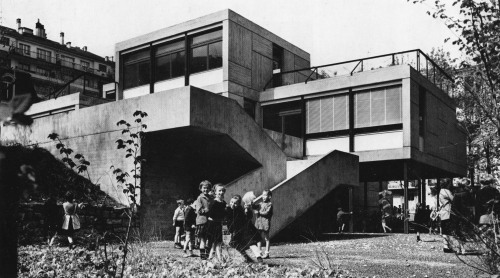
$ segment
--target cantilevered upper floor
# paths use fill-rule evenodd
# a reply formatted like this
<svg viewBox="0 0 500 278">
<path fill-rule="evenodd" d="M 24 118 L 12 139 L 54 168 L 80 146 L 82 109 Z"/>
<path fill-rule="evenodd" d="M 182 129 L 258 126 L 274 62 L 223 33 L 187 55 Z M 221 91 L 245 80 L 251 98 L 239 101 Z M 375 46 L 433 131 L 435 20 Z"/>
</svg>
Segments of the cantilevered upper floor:
<svg viewBox="0 0 500 278">
<path fill-rule="evenodd" d="M 290 156 L 301 157 L 322 155 L 335 149 L 355 153 L 360 157 L 361 179 L 387 180 L 400 178 L 403 171 L 396 171 L 402 161 L 411 161 L 415 178 L 466 175 L 466 137 L 456 118 L 456 106 L 446 92 L 450 77 L 420 50 L 414 50 L 316 67 L 303 69 L 304 73 L 309 72 L 308 81 L 291 85 L 268 88 L 261 93 L 259 101 L 262 107 L 262 124 L 277 142 L 296 142 L 281 145 Z M 296 71 L 281 72 L 282 76 L 296 73 Z"/>
<path fill-rule="evenodd" d="M 116 78 L 119 84 L 118 99 L 129 98 L 189 85 L 199 87 L 212 92 L 225 95 L 238 101 L 250 115 L 256 116 L 256 102 L 259 98 L 259 94 L 274 73 L 310 67 L 310 55 L 306 52 L 265 29 L 230 10 L 224 10 L 115 44 L 117 61 Z M 297 75 L 282 81 L 286 84 L 292 84 L 304 80 L 308 77 L 298 73 Z"/>
</svg>

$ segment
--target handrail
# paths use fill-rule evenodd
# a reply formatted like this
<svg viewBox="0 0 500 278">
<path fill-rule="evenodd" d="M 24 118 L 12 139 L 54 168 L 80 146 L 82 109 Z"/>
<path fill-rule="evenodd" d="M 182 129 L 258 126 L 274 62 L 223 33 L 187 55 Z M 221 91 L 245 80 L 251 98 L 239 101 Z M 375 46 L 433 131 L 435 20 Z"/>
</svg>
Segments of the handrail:
<svg viewBox="0 0 500 278">
<path fill-rule="evenodd" d="M 279 73 L 281 75 L 299 72 L 308 71 L 312 71 L 307 78 L 305 82 L 306 83 L 310 80 L 313 73 L 318 71 L 318 69 L 328 67 L 335 66 L 357 62 L 356 66 L 352 70 L 350 73 L 352 75 L 359 65 L 361 65 L 361 71 L 363 71 L 363 65 L 364 61 L 371 60 L 379 58 L 388 57 L 392 57 L 392 65 L 395 64 L 395 56 L 398 55 L 410 53 L 417 53 L 416 61 L 417 65 L 417 70 L 420 71 L 420 54 L 432 65 L 434 72 L 433 76 L 434 78 L 434 84 L 436 80 L 436 69 L 447 79 L 452 82 L 454 82 L 453 78 L 427 55 L 423 51 L 419 49 L 413 49 L 409 50 L 385 54 L 372 56 L 358 59 L 354 59 L 340 62 L 333 63 L 317 66 L 286 71 Z M 273 80 L 277 74 L 273 74 L 269 81 L 264 86 L 263 90 L 266 90 Z M 428 63 L 426 63 L 426 75 L 429 79 L 428 68 Z"/>
<path fill-rule="evenodd" d="M 47 99 L 50 99 L 53 95 L 54 99 L 55 99 L 60 95 L 62 91 L 72 83 L 77 80 L 86 75 L 88 74 L 86 73 L 84 73 L 74 78 L 66 83 L 62 85 L 57 89 L 53 92 L 47 95 L 46 96 Z M 85 91 L 85 81 L 84 83 L 84 87 L 83 94 Z"/>
</svg>

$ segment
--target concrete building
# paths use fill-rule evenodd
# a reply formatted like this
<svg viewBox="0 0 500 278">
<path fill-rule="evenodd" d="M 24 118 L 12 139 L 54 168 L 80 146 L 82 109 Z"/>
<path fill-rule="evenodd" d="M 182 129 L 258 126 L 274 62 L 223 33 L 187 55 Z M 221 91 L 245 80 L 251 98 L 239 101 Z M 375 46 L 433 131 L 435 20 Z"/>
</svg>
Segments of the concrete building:
<svg viewBox="0 0 500 278">
<path fill-rule="evenodd" d="M 338 206 L 356 212 L 350 229 L 357 229 L 356 220 L 364 217 L 360 210 L 377 210 L 378 192 L 387 188 L 387 181 L 404 179 L 407 189 L 409 180 L 465 175 L 465 134 L 457 125 L 454 103 L 443 89 L 447 76 L 420 50 L 408 51 L 315 67 L 310 67 L 310 54 L 230 10 L 225 10 L 156 31 L 116 44 L 116 62 L 115 79 L 118 85 L 117 101 L 81 109 L 78 98 L 71 101 L 75 108 L 68 112 L 37 118 L 31 128 L 22 131 L 9 129 L 2 133 L 2 139 L 22 141 L 52 148 L 54 144 L 46 139 L 49 132 L 56 132 L 92 163 L 92 176 L 107 177 L 110 165 L 127 169 L 132 166 L 116 149 L 115 141 L 122 135 L 115 123 L 122 119 L 130 120 L 135 109 L 149 113 L 146 138 L 141 147 L 141 155 L 146 158 L 141 183 L 141 224 L 144 232 L 171 232 L 171 219 L 176 199 L 197 196 L 197 184 L 204 179 L 227 184 L 227 197 L 252 190 L 259 194 L 266 188 L 272 188 L 275 211 L 272 231 L 273 235 L 302 221 L 312 230 L 319 232 L 332 231 Z M 126 199 L 106 177 L 100 180 L 101 188 L 116 200 L 126 203 Z M 63 96 L 50 104 L 38 103 L 31 108 L 39 114 L 55 109 L 65 101 Z"/>
<path fill-rule="evenodd" d="M 17 19 L 17 30 L 0 25 L 0 67 L 28 73 L 31 75 L 38 97 L 45 100 L 59 96 L 80 92 L 90 97 L 115 99 L 114 87 L 107 93 L 102 91 L 102 86 L 113 81 L 114 67 L 114 62 L 108 58 L 101 57 L 87 50 L 87 46 L 80 47 L 72 46 L 70 41 L 65 42 L 64 33 L 60 32 L 60 43 L 47 39 L 46 32 L 44 25 L 38 21 L 35 26 L 35 30 L 21 26 L 21 19 Z"/>
</svg>

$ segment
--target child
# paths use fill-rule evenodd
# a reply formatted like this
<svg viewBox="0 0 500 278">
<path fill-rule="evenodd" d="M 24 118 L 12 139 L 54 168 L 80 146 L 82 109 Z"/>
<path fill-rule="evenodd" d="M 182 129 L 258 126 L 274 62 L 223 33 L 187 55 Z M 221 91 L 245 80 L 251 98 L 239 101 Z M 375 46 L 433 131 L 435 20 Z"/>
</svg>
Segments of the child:
<svg viewBox="0 0 500 278">
<path fill-rule="evenodd" d="M 209 257 L 211 260 L 214 252 L 220 262 L 222 259 L 222 238 L 223 240 L 222 231 L 222 225 L 225 218 L 227 204 L 224 200 L 224 195 L 226 190 L 222 184 L 215 184 L 214 189 L 215 199 L 211 202 L 209 211 L 208 216 L 208 221 L 207 223 L 208 227 L 207 232 L 209 237 L 208 240 L 211 247 Z"/>
<path fill-rule="evenodd" d="M 183 232 L 182 230 L 184 225 L 184 200 L 177 200 L 177 204 L 178 206 L 175 211 L 174 213 L 173 220 L 173 225 L 175 228 L 174 244 L 174 248 L 182 249 L 181 241 L 180 239 Z"/>
<path fill-rule="evenodd" d="M 261 240 L 259 233 L 252 223 L 252 213 L 250 204 L 246 205 L 246 209 L 242 208 L 241 202 L 242 198 L 238 195 L 235 195 L 231 198 L 229 206 L 226 211 L 226 218 L 229 232 L 231 233 L 231 240 L 229 244 L 231 246 L 241 253 L 245 259 L 246 263 L 254 261 L 246 254 L 245 250 L 251 249 L 256 257 L 257 261 L 261 263 L 262 259 L 260 249 L 256 244 Z"/>
<path fill-rule="evenodd" d="M 184 247 L 183 249 L 186 254 L 186 252 L 189 247 L 189 255 L 185 255 L 184 257 L 190 257 L 194 256 L 192 249 L 193 249 L 194 235 L 195 230 L 196 226 L 196 214 L 194 208 L 194 201 L 192 198 L 188 198 L 190 199 L 187 199 L 187 205 L 185 206 L 184 213 L 184 220 L 185 240 Z"/>
<path fill-rule="evenodd" d="M 74 196 L 70 191 L 65 194 L 65 201 L 63 204 L 64 216 L 63 220 L 62 229 L 63 234 L 68 237 L 69 246 L 70 250 L 74 248 L 73 237 L 75 232 L 81 228 L 80 221 L 79 217 L 77 213 L 77 209 L 83 208 L 83 204 L 75 203 Z"/>
<path fill-rule="evenodd" d="M 208 193 L 212 190 L 212 185 L 209 181 L 205 180 L 200 183 L 199 188 L 201 193 L 198 197 L 195 203 L 195 211 L 197 215 L 196 220 L 196 236 L 199 238 L 200 242 L 199 248 L 200 252 L 200 258 L 203 260 L 207 259 L 208 255 L 205 249 L 207 246 L 207 215 L 209 212 L 209 205 L 212 201 Z"/>
<path fill-rule="evenodd" d="M 261 233 L 261 237 L 265 240 L 266 245 L 264 254 L 262 258 L 269 258 L 270 242 L 269 236 L 270 224 L 273 212 L 272 204 L 271 202 L 272 192 L 267 189 L 262 192 L 262 202 L 256 205 L 257 213 L 257 217 L 255 222 L 255 226 L 260 233 Z M 257 244 L 260 251 L 261 245 L 260 240 Z"/>
</svg>

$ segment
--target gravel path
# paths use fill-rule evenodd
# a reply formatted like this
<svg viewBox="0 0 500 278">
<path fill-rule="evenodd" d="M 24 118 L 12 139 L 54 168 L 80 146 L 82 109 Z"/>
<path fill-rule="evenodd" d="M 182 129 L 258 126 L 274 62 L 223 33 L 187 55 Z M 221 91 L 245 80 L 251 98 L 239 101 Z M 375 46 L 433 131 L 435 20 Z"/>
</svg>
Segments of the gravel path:
<svg viewBox="0 0 500 278">
<path fill-rule="evenodd" d="M 280 244 L 272 247 L 272 258 L 267 262 L 278 264 L 301 264 L 305 263 L 325 265 L 331 264 L 344 270 L 348 270 L 351 275 L 362 277 L 472 277 L 478 277 L 483 273 L 467 266 L 459 260 L 455 254 L 443 253 L 441 240 L 439 236 L 421 235 L 422 241 L 417 243 L 415 234 L 364 235 L 360 234 L 346 234 L 344 235 L 331 235 L 328 240 L 310 243 L 294 244 Z M 460 256 L 467 261 L 479 261 L 479 256 Z"/>
<path fill-rule="evenodd" d="M 417 243 L 415 234 L 339 234 L 327 235 L 327 239 L 308 243 L 276 243 L 271 246 L 271 258 L 263 260 L 269 265 L 302 266 L 309 264 L 341 269 L 356 277 L 455 277 L 460 278 L 483 277 L 484 273 L 462 263 L 454 253 L 443 253 L 441 238 L 435 235 L 421 235 L 422 241 Z M 172 248 L 173 243 L 168 241 L 159 243 L 160 252 L 166 252 L 179 253 L 179 258 L 183 255 L 182 250 Z M 480 257 L 471 255 L 459 257 L 469 262 L 480 262 Z M 237 254 L 233 248 L 228 250 L 230 257 L 237 261 L 242 259 L 241 255 Z M 196 256 L 185 260 L 200 260 Z M 195 254 L 199 254 L 196 249 Z"/>
</svg>

